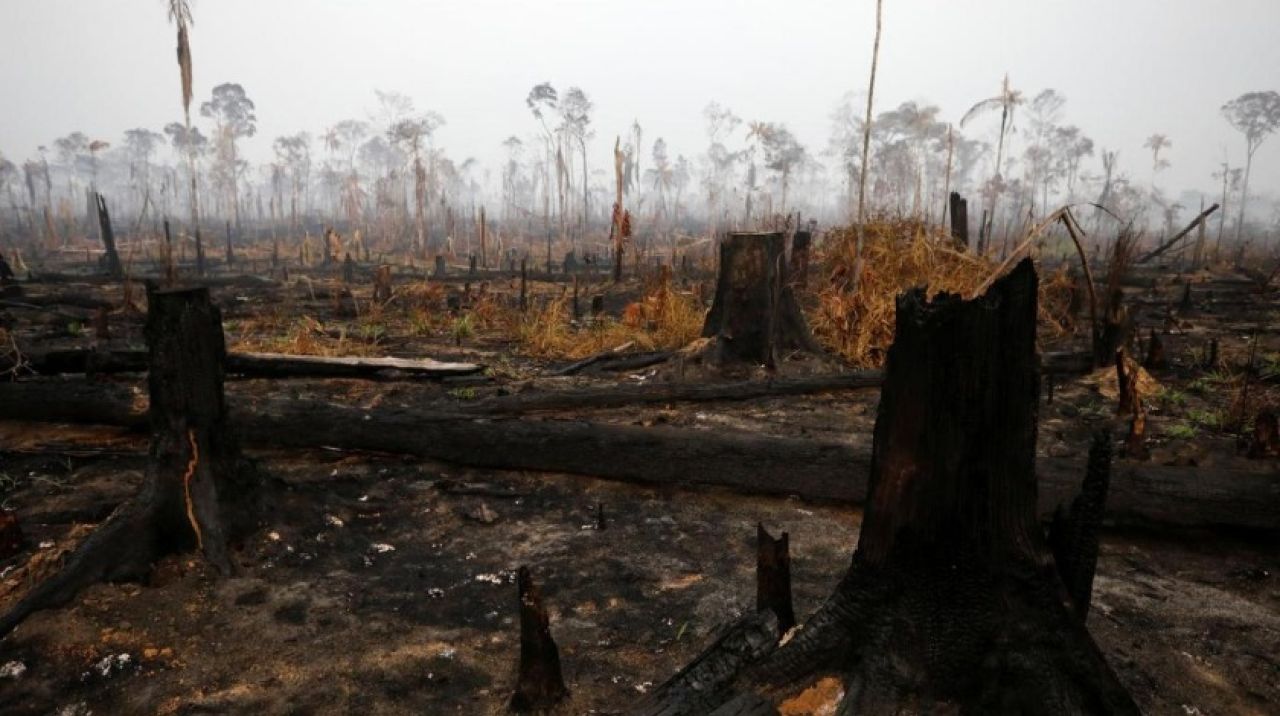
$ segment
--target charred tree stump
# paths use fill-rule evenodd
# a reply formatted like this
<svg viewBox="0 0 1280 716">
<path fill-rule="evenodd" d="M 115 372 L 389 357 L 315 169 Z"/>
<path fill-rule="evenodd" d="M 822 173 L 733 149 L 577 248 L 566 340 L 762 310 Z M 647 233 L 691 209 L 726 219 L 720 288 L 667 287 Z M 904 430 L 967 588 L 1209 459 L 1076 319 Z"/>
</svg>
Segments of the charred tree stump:
<svg viewBox="0 0 1280 716">
<path fill-rule="evenodd" d="M 1130 419 L 1129 428 L 1124 447 L 1124 456 L 1129 459 L 1141 461 L 1150 459 L 1150 451 L 1147 446 L 1145 430 L 1146 426 L 1146 411 L 1139 406 Z"/>
<path fill-rule="evenodd" d="M 0 561 L 9 559 L 21 551 L 25 543 L 25 538 L 16 514 L 0 507 Z"/>
<path fill-rule="evenodd" d="M 1058 573 L 1072 602 L 1073 610 L 1082 623 L 1087 616 L 1091 601 L 1091 594 L 1098 553 L 1098 542 L 1110 480 L 1112 451 L 1110 431 L 1100 430 L 1094 436 L 1089 452 L 1087 472 L 1080 494 L 1072 502 L 1069 509 L 1060 505 L 1054 515 L 1048 535 L 1048 539 Z"/>
<path fill-rule="evenodd" d="M 355 283 L 355 272 L 356 266 L 351 254 L 347 252 L 344 258 L 342 268 L 342 279 L 344 283 L 349 285 Z"/>
<path fill-rule="evenodd" d="M 967 201 L 957 192 L 950 192 L 949 203 L 951 226 L 951 237 L 965 248 L 969 248 L 969 230 L 967 214 Z"/>
<path fill-rule="evenodd" d="M 1280 457 L 1280 420 L 1275 412 L 1268 410 L 1264 410 L 1257 415 L 1254 424 L 1254 429 L 1248 453 L 1248 457 L 1252 459 L 1261 459 L 1269 457 Z"/>
<path fill-rule="evenodd" d="M 373 300 L 379 303 L 384 303 L 391 300 L 392 296 L 392 277 L 391 266 L 387 265 L 382 265 L 377 268 L 374 275 Z"/>
<path fill-rule="evenodd" d="M 789 547 L 789 534 L 785 532 L 776 540 L 764 529 L 763 525 L 757 525 L 757 589 L 756 606 L 757 610 L 769 610 L 776 616 L 779 637 L 796 625 L 792 599 Z"/>
<path fill-rule="evenodd" d="M 1143 362 L 1143 366 L 1149 370 L 1163 369 L 1168 366 L 1162 342 L 1156 330 L 1153 327 L 1150 332 L 1149 337 L 1146 356 Z"/>
<path fill-rule="evenodd" d="M 95 197 L 101 238 L 105 250 L 104 265 L 108 274 L 114 278 L 123 278 L 123 268 L 118 254 L 113 230 L 105 197 L 99 193 L 95 193 Z"/>
<path fill-rule="evenodd" d="M 1131 325 L 1128 312 L 1123 303 L 1123 292 L 1117 288 L 1109 296 L 1107 309 L 1099 325 L 1093 325 L 1092 343 L 1095 367 L 1102 367 L 1113 361 L 1116 352 L 1128 343 Z"/>
<path fill-rule="evenodd" d="M 1194 306 L 1192 299 L 1191 286 L 1189 281 L 1184 283 L 1183 291 L 1178 306 L 1178 313 L 1185 314 L 1189 313 L 1193 310 Z"/>
<path fill-rule="evenodd" d="M 447 276 L 448 272 L 445 256 L 438 254 L 434 257 L 434 265 L 433 276 L 436 278 L 443 278 Z"/>
<path fill-rule="evenodd" d="M 527 257 L 521 260 L 520 267 L 520 282 L 519 307 L 522 312 L 528 310 L 528 299 L 527 288 L 528 282 Z"/>
<path fill-rule="evenodd" d="M 823 351 L 810 334 L 791 287 L 786 280 L 787 274 L 783 233 L 732 233 L 720 246 L 720 269 L 713 302 L 702 331 L 703 337 L 715 339 L 713 361 L 722 364 L 747 363 L 774 368 L 781 350 L 802 350 L 821 355 Z"/>
<path fill-rule="evenodd" d="M 196 271 L 198 276 L 204 276 L 206 271 L 205 262 L 205 255 L 203 250 L 202 237 L 198 225 L 194 231 L 195 246 L 196 252 Z"/>
<path fill-rule="evenodd" d="M 1038 521 L 1035 451 L 1039 378 L 1035 347 L 1037 279 L 1030 259 L 972 302 L 945 293 L 931 302 L 920 288 L 899 297 L 895 340 L 889 351 L 874 436 L 867 507 L 853 562 L 830 598 L 785 645 L 760 649 L 767 655 L 743 670 L 702 680 L 695 691 L 682 687 L 683 671 L 639 711 L 652 714 L 767 713 L 822 679 L 837 678 L 844 686 L 838 713 L 936 713 L 1137 714 L 1137 707 L 1108 665 L 1079 618 Z M 1077 552 L 1097 549 L 1087 529 Z M 716 658 L 715 647 L 694 664 Z"/>
<path fill-rule="evenodd" d="M 548 709 L 563 700 L 568 693 L 562 677 L 558 648 L 550 634 L 548 614 L 542 602 L 541 590 L 533 583 L 529 568 L 522 566 L 518 571 L 517 577 L 520 612 L 520 657 L 518 682 L 510 703 L 511 709 L 520 713 Z"/>
<path fill-rule="evenodd" d="M 789 280 L 789 285 L 793 288 L 803 289 L 807 284 L 809 261 L 812 242 L 812 234 L 807 231 L 797 231 L 793 237 L 792 242 L 791 260 Z"/>
<path fill-rule="evenodd" d="M 247 525 L 250 498 L 256 496 L 255 472 L 244 461 L 229 425 L 223 390 L 224 342 L 219 311 L 210 301 L 208 288 L 161 290 L 149 287 L 146 335 L 148 341 L 151 444 L 145 480 L 138 495 L 118 508 L 102 526 L 77 547 L 60 572 L 35 587 L 0 620 L 0 636 L 6 635 L 32 612 L 69 603 L 81 589 L 98 581 L 120 581 L 145 577 L 156 558 L 197 549 L 216 570 L 225 575 L 233 570 L 229 544 Z"/>
<path fill-rule="evenodd" d="M 1122 350 L 1117 350 L 1115 354 L 1115 364 L 1118 392 L 1117 415 L 1135 414 L 1140 411 L 1141 406 L 1137 388 L 1139 374 L 1138 365 L 1130 363 Z"/>
</svg>

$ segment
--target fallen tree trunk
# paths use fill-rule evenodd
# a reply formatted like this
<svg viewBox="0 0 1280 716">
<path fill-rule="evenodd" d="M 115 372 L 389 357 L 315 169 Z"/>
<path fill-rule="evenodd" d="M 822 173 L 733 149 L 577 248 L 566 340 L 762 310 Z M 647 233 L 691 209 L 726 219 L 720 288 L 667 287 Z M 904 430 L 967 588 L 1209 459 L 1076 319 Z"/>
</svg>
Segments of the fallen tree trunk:
<svg viewBox="0 0 1280 716">
<path fill-rule="evenodd" d="M 314 401 L 276 399 L 246 404 L 231 397 L 231 424 L 239 426 L 246 444 L 268 447 L 312 448 L 320 446 L 411 455 L 479 468 L 569 473 L 608 479 L 679 486 L 720 486 L 751 493 L 794 495 L 810 500 L 859 503 L 866 497 L 869 449 L 842 442 L 663 426 L 645 427 L 576 420 L 513 420 L 385 406 L 371 410 Z M 1119 462 L 1114 466 L 1106 524 L 1158 528 L 1227 528 L 1280 533 L 1280 482 L 1265 464 L 1251 463 L 1248 469 Z M 127 387 L 76 382 L 0 382 L 0 419 L 63 423 L 84 423 L 139 427 L 146 424 L 145 395 Z M 1081 459 L 1041 457 L 1035 462 L 1039 485 L 1039 515 L 1047 517 L 1076 494 L 1086 465 Z"/>
<path fill-rule="evenodd" d="M 456 409 L 467 414 L 510 415 L 543 411 L 606 408 L 659 403 L 745 400 L 763 397 L 771 397 L 872 388 L 880 386 L 881 374 L 878 370 L 855 373 L 780 379 L 765 381 L 743 381 L 724 383 L 663 383 L 648 385 L 626 384 L 604 388 L 532 393 L 498 397 L 458 404 Z"/>
<path fill-rule="evenodd" d="M 50 272 L 34 272 L 23 284 L 78 284 L 100 285 L 120 283 L 122 279 L 104 275 L 74 274 Z M 280 287 L 280 282 L 270 279 L 252 275 L 231 275 L 227 276 L 205 276 L 196 281 L 198 285 L 213 288 L 229 287 L 250 288 L 263 288 Z M 155 281 L 162 282 L 165 277 L 160 274 L 133 275 L 126 280 L 137 282 Z"/>
<path fill-rule="evenodd" d="M 473 375 L 483 370 L 484 366 L 471 363 L 444 362 L 427 359 L 332 357 L 247 352 L 226 354 L 226 372 L 249 377 L 278 378 L 312 377 L 317 378 L 375 378 L 389 375 L 434 378 Z M 27 367 L 42 375 L 85 373 L 102 374 L 144 372 L 148 369 L 147 352 L 142 350 L 111 350 L 71 349 L 51 351 L 26 356 Z"/>
<path fill-rule="evenodd" d="M 1137 259 L 1135 263 L 1140 264 L 1145 263 L 1159 256 L 1165 252 L 1186 236 L 1218 209 L 1220 204 L 1215 203 L 1207 209 L 1203 211 L 1194 219 L 1180 232 L 1166 241 L 1157 248 Z"/>
</svg>

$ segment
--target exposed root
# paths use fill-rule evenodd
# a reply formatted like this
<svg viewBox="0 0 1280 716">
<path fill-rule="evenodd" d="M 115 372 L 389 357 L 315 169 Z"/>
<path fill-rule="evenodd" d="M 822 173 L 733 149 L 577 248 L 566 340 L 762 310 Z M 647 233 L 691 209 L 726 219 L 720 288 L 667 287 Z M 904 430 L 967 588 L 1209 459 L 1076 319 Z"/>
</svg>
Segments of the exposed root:
<svg viewBox="0 0 1280 716">
<path fill-rule="evenodd" d="M 186 514 L 196 537 L 197 549 L 202 552 L 204 551 L 202 534 L 199 523 L 194 511 L 194 504 L 190 489 L 191 480 L 199 463 L 199 450 L 194 429 L 188 429 L 187 433 L 192 455 L 183 478 L 184 493 Z"/>
</svg>

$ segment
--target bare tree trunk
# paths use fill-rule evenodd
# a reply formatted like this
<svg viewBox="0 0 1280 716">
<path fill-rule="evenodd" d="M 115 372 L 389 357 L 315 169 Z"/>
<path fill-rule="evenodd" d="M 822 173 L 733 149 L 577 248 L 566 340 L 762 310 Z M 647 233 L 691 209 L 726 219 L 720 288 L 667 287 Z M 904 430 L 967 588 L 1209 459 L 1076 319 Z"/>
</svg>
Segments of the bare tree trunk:
<svg viewBox="0 0 1280 716">
<path fill-rule="evenodd" d="M 864 120 L 862 152 L 858 194 L 858 211 L 856 219 L 857 228 L 853 274 L 850 288 L 852 293 L 856 293 L 859 285 L 862 268 L 862 254 L 865 241 L 865 200 L 872 121 L 874 93 L 882 26 L 882 10 L 883 0 L 876 0 L 876 26 L 866 111 Z"/>
</svg>

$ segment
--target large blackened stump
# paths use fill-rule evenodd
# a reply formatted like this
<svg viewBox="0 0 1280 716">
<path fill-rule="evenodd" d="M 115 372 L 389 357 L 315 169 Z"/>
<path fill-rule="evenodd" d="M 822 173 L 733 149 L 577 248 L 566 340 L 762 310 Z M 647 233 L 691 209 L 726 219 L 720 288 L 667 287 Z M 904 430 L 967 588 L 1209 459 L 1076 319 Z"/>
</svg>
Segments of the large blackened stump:
<svg viewBox="0 0 1280 716">
<path fill-rule="evenodd" d="M 785 242 L 783 233 L 731 233 L 720 245 L 720 268 L 713 302 L 704 324 L 702 337 L 715 339 L 712 349 L 714 361 L 721 364 L 754 364 L 774 368 L 781 351 L 799 350 L 819 354 L 824 353 L 810 333 L 791 286 L 784 250 Z"/>
<path fill-rule="evenodd" d="M 875 430 L 868 499 L 860 537 L 849 569 L 827 601 L 785 645 L 720 683 L 700 683 L 696 695 L 687 688 L 659 688 L 666 701 L 646 704 L 640 712 L 670 716 L 697 713 L 765 714 L 825 677 L 842 683 L 841 713 L 918 713 L 1137 714 L 1137 708 L 1086 631 L 1076 600 L 1087 600 L 1087 593 L 1068 594 L 1036 516 L 1035 449 L 1039 379 L 1035 340 L 1037 278 L 1030 260 L 1025 260 L 983 296 L 969 302 L 946 293 L 929 302 L 923 289 L 910 291 L 898 299 L 895 341 L 889 352 Z M 1091 582 L 1092 564 L 1083 559 L 1071 566 L 1074 586 Z M 1089 545 L 1071 545 L 1075 554 L 1088 554 Z"/>
<path fill-rule="evenodd" d="M 258 512 L 249 501 L 260 496 L 256 471 L 243 459 L 228 424 L 222 381 L 225 349 L 219 310 L 210 302 L 208 288 L 159 290 L 149 285 L 146 335 L 149 348 L 149 376 L 151 443 L 145 481 L 138 495 L 118 508 L 103 525 L 78 546 L 61 571 L 32 589 L 0 622 L 0 636 L 7 634 L 32 612 L 67 604 L 81 589 L 96 582 L 132 580 L 146 576 L 155 560 L 168 554 L 198 550 L 217 571 L 227 575 L 233 568 L 228 546 Z"/>
</svg>

